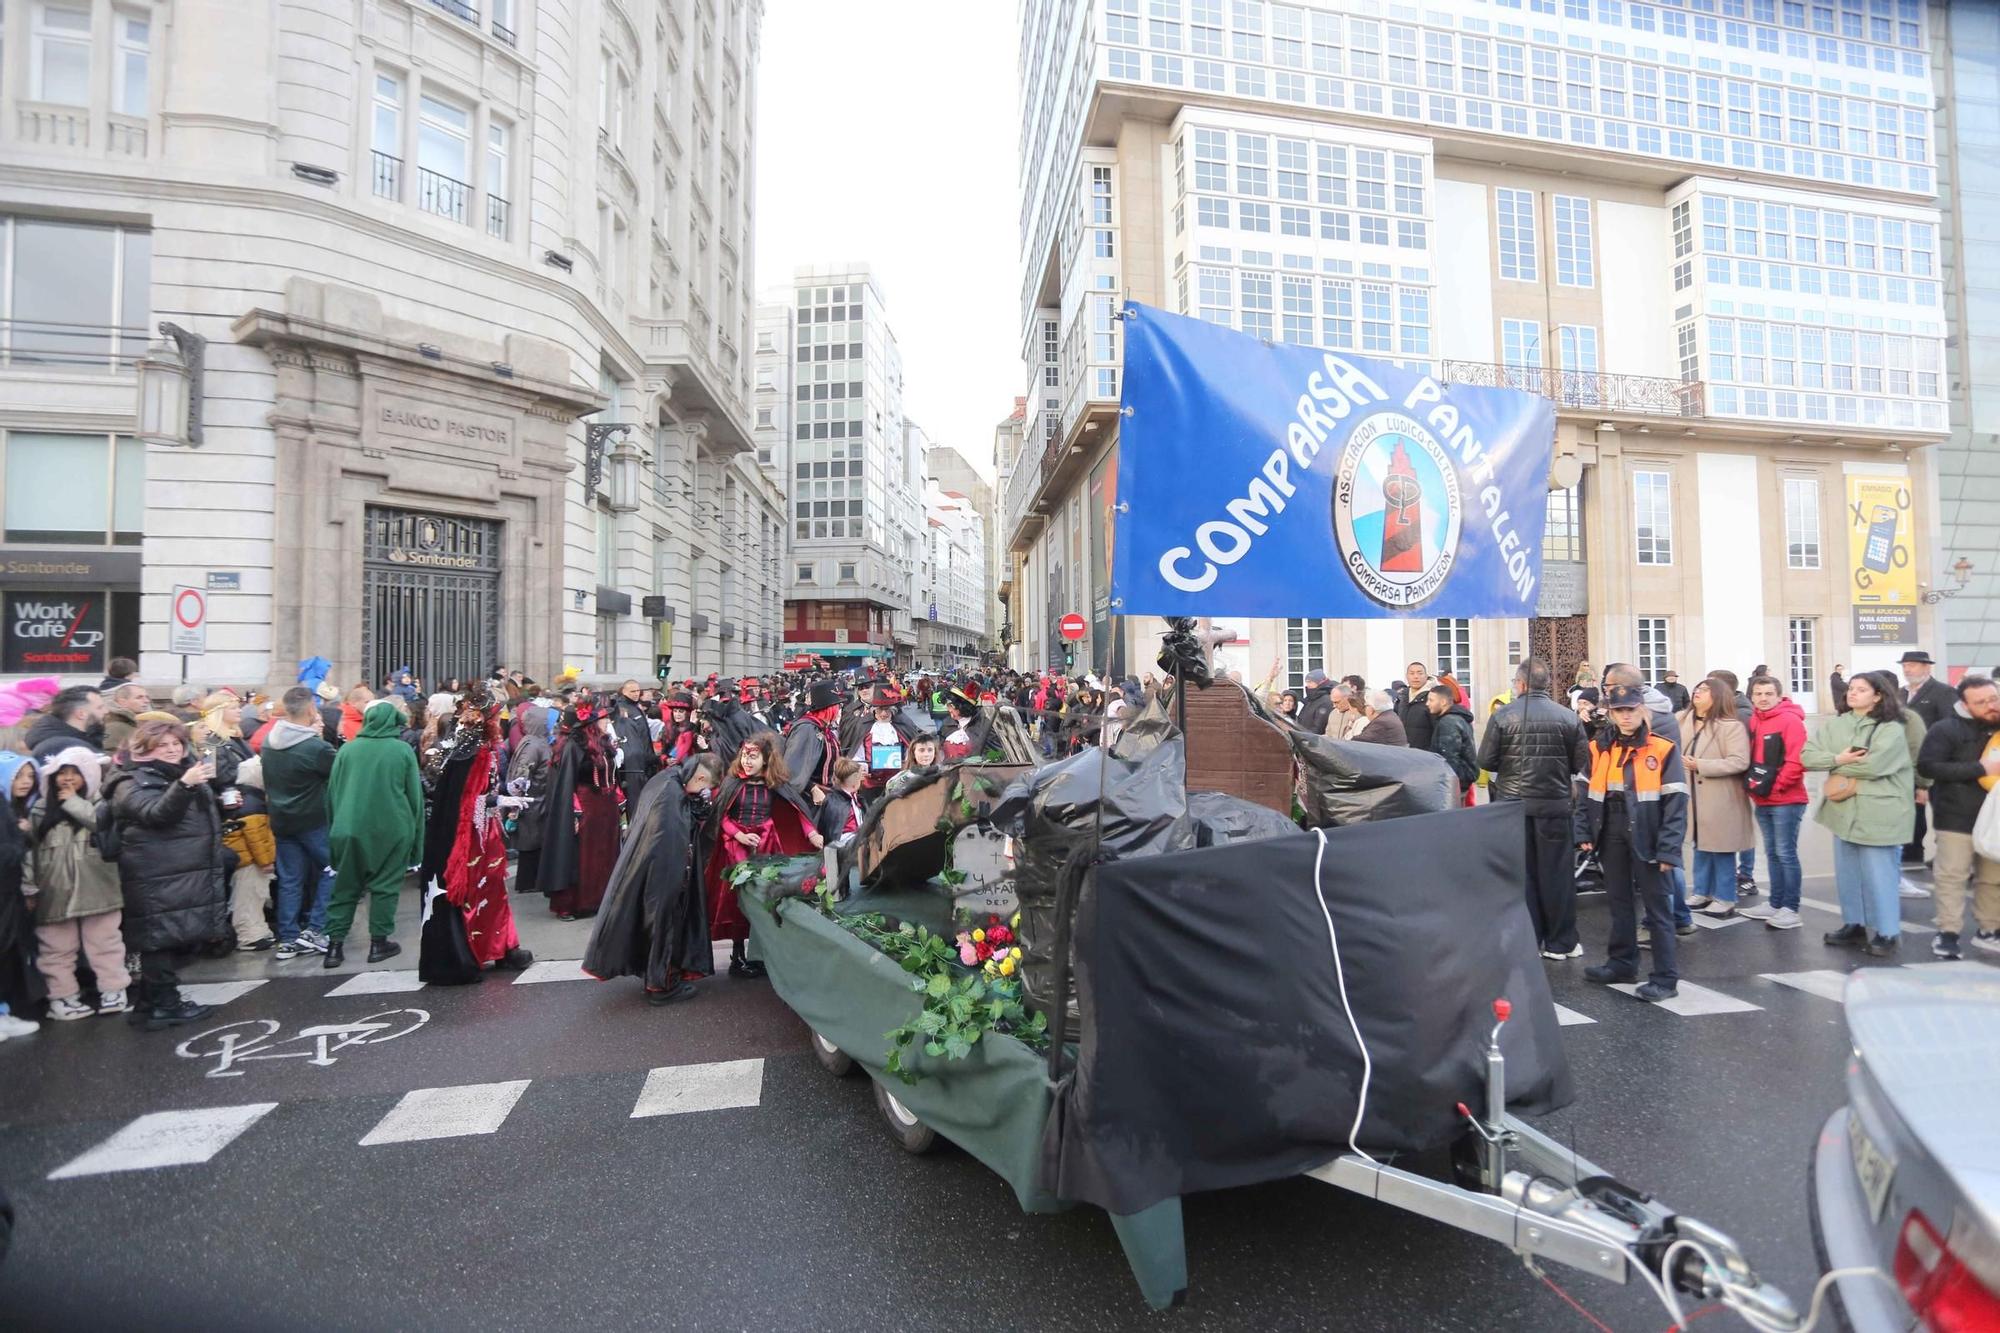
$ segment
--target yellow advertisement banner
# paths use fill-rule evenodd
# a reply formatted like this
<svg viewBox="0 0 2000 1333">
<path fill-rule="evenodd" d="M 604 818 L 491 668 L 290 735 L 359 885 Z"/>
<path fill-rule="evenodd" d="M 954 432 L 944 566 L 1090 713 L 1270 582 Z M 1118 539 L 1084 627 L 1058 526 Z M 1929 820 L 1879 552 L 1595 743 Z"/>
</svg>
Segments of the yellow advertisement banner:
<svg viewBox="0 0 2000 1333">
<path fill-rule="evenodd" d="M 1919 601 L 1915 562 L 1914 517 L 1909 477 L 1849 475 L 1846 480 L 1850 597 L 1853 613 L 1853 643 L 1861 644 L 1914 645 L 1917 641 L 1916 613 Z"/>
</svg>

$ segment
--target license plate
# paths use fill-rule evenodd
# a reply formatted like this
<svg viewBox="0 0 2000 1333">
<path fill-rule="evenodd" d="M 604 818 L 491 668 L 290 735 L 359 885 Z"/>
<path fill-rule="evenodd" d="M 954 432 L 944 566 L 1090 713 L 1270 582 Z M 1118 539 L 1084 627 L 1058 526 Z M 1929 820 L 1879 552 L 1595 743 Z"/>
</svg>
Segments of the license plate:
<svg viewBox="0 0 2000 1333">
<path fill-rule="evenodd" d="M 1850 1107 L 1848 1125 L 1851 1153 L 1859 1182 L 1869 1206 L 1872 1221 L 1879 1222 L 1886 1206 L 1890 1185 L 1896 1169 L 1895 1162 L 1878 1149 L 1865 1130 L 1857 1113 Z"/>
</svg>

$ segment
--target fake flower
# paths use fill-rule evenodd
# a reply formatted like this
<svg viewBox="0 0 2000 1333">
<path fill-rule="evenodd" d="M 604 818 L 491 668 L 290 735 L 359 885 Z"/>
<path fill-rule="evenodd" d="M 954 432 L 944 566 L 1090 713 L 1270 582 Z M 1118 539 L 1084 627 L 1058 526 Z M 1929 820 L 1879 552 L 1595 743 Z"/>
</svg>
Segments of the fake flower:
<svg viewBox="0 0 2000 1333">
<path fill-rule="evenodd" d="M 974 945 L 969 942 L 960 944 L 959 953 L 961 962 L 968 967 L 976 965 L 980 960 L 976 952 Z"/>
</svg>

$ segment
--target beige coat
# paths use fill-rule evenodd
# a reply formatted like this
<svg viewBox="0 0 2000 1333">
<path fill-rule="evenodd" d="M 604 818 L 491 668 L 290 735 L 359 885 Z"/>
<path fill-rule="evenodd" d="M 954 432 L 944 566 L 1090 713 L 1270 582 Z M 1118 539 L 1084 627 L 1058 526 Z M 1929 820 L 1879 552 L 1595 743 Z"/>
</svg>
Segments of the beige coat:
<svg viewBox="0 0 2000 1333">
<path fill-rule="evenodd" d="M 1734 717 L 1698 723 L 1691 709 L 1679 714 L 1683 756 L 1692 789 L 1688 833 L 1689 844 L 1698 851 L 1721 853 L 1741 852 L 1756 847 L 1755 812 L 1743 777 L 1750 765 L 1749 737 L 1745 726 Z"/>
<path fill-rule="evenodd" d="M 1324 735 L 1337 740 L 1351 740 L 1363 729 L 1367 720 L 1359 710 L 1344 712 L 1335 707 L 1329 714 Z"/>
</svg>

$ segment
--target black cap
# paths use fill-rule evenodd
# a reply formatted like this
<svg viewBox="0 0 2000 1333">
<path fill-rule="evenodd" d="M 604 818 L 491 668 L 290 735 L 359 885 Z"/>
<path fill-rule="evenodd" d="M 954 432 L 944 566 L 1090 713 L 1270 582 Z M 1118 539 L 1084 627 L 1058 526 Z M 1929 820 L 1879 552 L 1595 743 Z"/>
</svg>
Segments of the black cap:
<svg viewBox="0 0 2000 1333">
<path fill-rule="evenodd" d="M 1640 707 L 1646 707 L 1646 702 L 1643 689 L 1636 686 L 1614 686 L 1609 689 L 1605 701 L 1605 706 L 1610 709 Z"/>
</svg>

